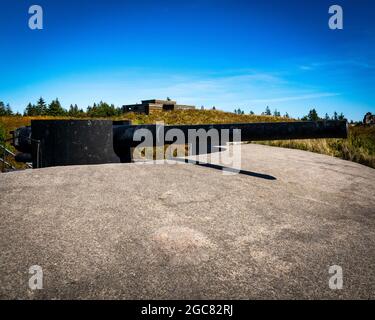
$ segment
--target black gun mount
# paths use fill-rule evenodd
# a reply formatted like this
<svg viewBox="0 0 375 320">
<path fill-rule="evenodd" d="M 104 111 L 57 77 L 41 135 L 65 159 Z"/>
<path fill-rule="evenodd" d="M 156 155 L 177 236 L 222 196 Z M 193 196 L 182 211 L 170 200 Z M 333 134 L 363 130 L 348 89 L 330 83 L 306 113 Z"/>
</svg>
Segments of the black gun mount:
<svg viewBox="0 0 375 320">
<path fill-rule="evenodd" d="M 192 145 L 193 154 L 207 153 L 213 148 L 226 142 L 238 141 L 238 132 L 240 132 L 240 141 L 253 141 L 299 139 L 336 138 L 347 138 L 348 132 L 348 125 L 346 121 L 289 122 L 223 124 L 201 125 L 133 125 L 128 121 L 94 120 L 33 120 L 31 126 L 18 128 L 13 133 L 13 144 L 17 150 L 22 152 L 17 155 L 16 160 L 22 162 L 32 162 L 34 168 L 69 165 L 77 165 L 132 162 L 131 150 L 136 147 L 142 142 L 143 146 L 153 147 L 175 142 L 171 137 L 178 131 L 184 137 L 186 142 Z M 220 134 L 220 140 L 213 143 L 208 143 L 209 149 L 200 148 L 201 142 L 199 138 L 193 141 L 189 141 L 190 133 L 198 130 L 208 132 L 212 129 L 216 130 L 220 133 L 226 130 L 229 137 L 223 141 Z M 152 138 L 151 140 L 136 141 L 135 135 L 147 131 Z"/>
</svg>

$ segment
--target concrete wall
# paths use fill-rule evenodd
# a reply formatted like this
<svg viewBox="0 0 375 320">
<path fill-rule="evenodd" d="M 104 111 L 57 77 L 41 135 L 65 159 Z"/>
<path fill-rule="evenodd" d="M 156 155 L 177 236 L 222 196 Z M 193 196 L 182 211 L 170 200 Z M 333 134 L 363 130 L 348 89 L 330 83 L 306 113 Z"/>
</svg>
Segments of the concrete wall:
<svg viewBox="0 0 375 320">
<path fill-rule="evenodd" d="M 195 109 L 195 106 L 185 105 L 177 105 L 175 101 L 159 100 L 154 99 L 152 100 L 143 100 L 142 103 L 143 104 L 125 105 L 123 107 L 123 111 L 126 112 L 130 112 L 143 113 L 147 114 L 158 111 L 169 110 L 184 110 Z"/>
</svg>

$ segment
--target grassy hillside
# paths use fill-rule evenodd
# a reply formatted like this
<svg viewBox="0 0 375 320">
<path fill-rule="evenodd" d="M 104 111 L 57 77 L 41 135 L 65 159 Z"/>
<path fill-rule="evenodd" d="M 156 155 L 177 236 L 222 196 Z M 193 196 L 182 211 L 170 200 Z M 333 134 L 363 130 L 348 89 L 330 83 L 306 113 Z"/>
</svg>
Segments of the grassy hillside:
<svg viewBox="0 0 375 320">
<path fill-rule="evenodd" d="M 150 115 L 146 115 L 130 113 L 117 117 L 112 117 L 113 120 L 129 120 L 133 121 L 133 124 L 152 124 L 158 121 L 162 121 L 166 124 L 198 124 L 231 123 L 256 122 L 283 121 L 287 121 L 290 119 L 279 117 L 251 115 L 239 115 L 220 111 L 210 110 L 175 110 L 177 111 L 165 112 L 157 112 Z M 0 126 L 5 130 L 8 135 L 9 131 L 22 126 L 31 125 L 31 120 L 56 119 L 93 119 L 91 118 L 77 118 L 61 117 L 39 116 L 31 117 L 25 116 L 10 116 L 8 117 L 0 117 Z"/>
<path fill-rule="evenodd" d="M 349 135 L 348 139 L 327 139 L 305 140 L 266 141 L 258 143 L 273 146 L 282 147 L 295 149 L 299 149 L 332 156 L 359 163 L 370 167 L 375 168 L 375 126 L 370 127 L 358 126 L 351 126 L 349 130 Z"/>
<path fill-rule="evenodd" d="M 267 141 L 259 143 L 268 145 L 305 150 L 337 157 L 356 162 L 375 168 L 375 127 L 367 127 L 359 126 L 357 127 L 350 127 L 350 133 L 348 139 L 291 140 L 283 141 Z M 196 124 L 225 123 L 263 122 L 286 121 L 293 121 L 293 120 L 281 117 L 250 115 L 239 115 L 225 112 L 210 110 L 192 110 L 180 111 L 161 112 L 150 115 L 142 115 L 131 113 L 118 117 L 112 118 L 115 120 L 132 120 L 134 124 L 151 124 L 157 121 L 162 121 L 166 124 Z M 32 119 L 59 119 L 51 117 L 0 117 L 0 141 L 2 136 L 10 137 L 9 131 L 21 126 L 29 125 Z"/>
</svg>

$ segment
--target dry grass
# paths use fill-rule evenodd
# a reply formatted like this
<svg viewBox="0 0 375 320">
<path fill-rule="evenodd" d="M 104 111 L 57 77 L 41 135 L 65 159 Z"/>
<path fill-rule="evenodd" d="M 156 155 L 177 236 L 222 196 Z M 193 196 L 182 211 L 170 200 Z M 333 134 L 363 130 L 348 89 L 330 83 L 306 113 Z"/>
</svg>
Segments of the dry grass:
<svg viewBox="0 0 375 320">
<path fill-rule="evenodd" d="M 292 121 L 292 120 L 286 118 L 269 116 L 249 115 L 239 115 L 231 113 L 213 110 L 178 110 L 170 112 L 157 112 L 150 115 L 142 115 L 130 113 L 119 118 L 122 119 L 132 120 L 134 124 L 151 124 L 157 121 L 162 121 L 166 124 L 206 124 L 229 123 L 263 122 Z"/>
<path fill-rule="evenodd" d="M 239 115 L 231 113 L 213 110 L 175 110 L 177 111 L 165 112 L 156 112 L 150 115 L 130 113 L 117 117 L 111 118 L 114 120 L 131 120 L 135 124 L 151 124 L 162 121 L 166 124 L 204 124 L 227 123 L 265 122 L 293 121 L 293 120 L 281 117 L 250 115 Z M 10 131 L 22 126 L 30 125 L 32 120 L 65 119 L 93 119 L 91 118 L 80 118 L 62 117 L 40 116 L 30 117 L 16 116 L 12 116 L 10 117 L 0 117 L 0 124 L 5 130 L 8 137 L 10 137 L 9 132 Z"/>
<path fill-rule="evenodd" d="M 157 121 L 162 121 L 166 124 L 199 124 L 232 123 L 259 122 L 293 121 L 293 120 L 281 117 L 253 115 L 239 115 L 232 113 L 214 110 L 175 110 L 177 111 L 163 112 L 156 112 L 149 115 L 130 113 L 125 114 L 121 116 L 111 118 L 114 120 L 132 120 L 134 124 L 151 124 Z M 0 124 L 3 124 L 6 129 L 12 130 L 21 126 L 30 125 L 31 120 L 56 119 L 76 119 L 69 117 L 61 117 L 39 116 L 31 117 L 13 116 L 11 117 L 0 117 Z M 93 119 L 87 117 L 85 118 L 75 118 L 78 119 Z"/>
<path fill-rule="evenodd" d="M 348 139 L 328 139 L 306 140 L 269 141 L 259 142 L 262 144 L 280 147 L 304 150 L 332 156 L 359 163 L 370 167 L 375 168 L 375 126 L 370 127 L 358 126 L 352 126 L 349 131 L 349 135 Z"/>
</svg>

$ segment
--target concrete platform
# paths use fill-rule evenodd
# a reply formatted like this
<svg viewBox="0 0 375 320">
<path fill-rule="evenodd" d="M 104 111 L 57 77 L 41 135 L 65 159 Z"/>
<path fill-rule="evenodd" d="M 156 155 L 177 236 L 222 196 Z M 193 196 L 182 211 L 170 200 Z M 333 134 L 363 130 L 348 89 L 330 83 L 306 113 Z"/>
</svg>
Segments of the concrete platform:
<svg viewBox="0 0 375 320">
<path fill-rule="evenodd" d="M 125 164 L 52 168 L 11 173 L 0 175 L 1 218 L 0 223 L 0 299 L 213 299 L 348 298 L 375 299 L 375 170 L 361 165 L 326 156 L 301 151 L 275 148 L 250 144 L 242 147 L 242 173 L 237 175 L 223 175 L 219 166 L 208 167 L 185 164 Z M 29 268 L 32 264 L 42 266 L 44 274 L 43 290 L 32 291 L 28 288 Z M 336 264 L 343 268 L 343 290 L 331 290 L 328 285 L 329 278 L 328 267 Z"/>
</svg>

